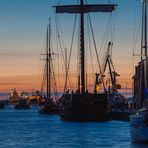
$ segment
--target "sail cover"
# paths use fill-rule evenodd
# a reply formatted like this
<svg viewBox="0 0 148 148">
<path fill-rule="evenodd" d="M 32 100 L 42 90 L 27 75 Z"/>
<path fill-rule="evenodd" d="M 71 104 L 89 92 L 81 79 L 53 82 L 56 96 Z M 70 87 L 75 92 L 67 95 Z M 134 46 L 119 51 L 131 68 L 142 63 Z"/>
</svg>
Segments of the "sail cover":
<svg viewBox="0 0 148 148">
<path fill-rule="evenodd" d="M 81 5 L 68 5 L 56 6 L 52 6 L 55 7 L 56 11 L 56 13 L 81 13 L 81 10 L 83 13 L 94 12 L 110 12 L 114 11 L 117 5 L 111 4 L 107 4 L 91 5 L 85 5 L 87 4 L 83 5 L 83 11 L 81 9 Z"/>
</svg>

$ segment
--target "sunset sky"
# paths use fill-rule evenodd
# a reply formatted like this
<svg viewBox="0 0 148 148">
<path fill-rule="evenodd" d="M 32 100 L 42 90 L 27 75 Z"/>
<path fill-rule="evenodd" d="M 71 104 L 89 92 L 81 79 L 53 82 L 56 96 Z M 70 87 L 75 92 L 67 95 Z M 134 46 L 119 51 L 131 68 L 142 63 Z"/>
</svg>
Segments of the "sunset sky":
<svg viewBox="0 0 148 148">
<path fill-rule="evenodd" d="M 76 4 L 78 0 L 13 0 L 0 0 L 0 91 L 8 91 L 8 92 L 14 88 L 21 90 L 25 90 L 40 89 L 42 80 L 43 63 L 41 54 L 45 48 L 46 34 L 46 30 L 48 22 L 48 18 L 51 17 L 52 19 L 52 32 L 53 40 L 55 39 L 55 17 L 54 12 L 52 6 L 59 3 L 64 4 Z M 117 12 L 116 27 L 114 43 L 113 54 L 113 58 L 114 64 L 118 72 L 121 75 L 119 79 L 123 84 L 131 82 L 131 78 L 133 74 L 133 40 L 137 35 L 137 45 L 135 45 L 136 54 L 140 49 L 139 39 L 140 37 L 140 27 L 141 2 L 136 0 L 109 0 L 113 3 L 118 4 Z M 69 20 L 71 16 L 66 15 L 62 21 L 65 22 L 65 26 L 63 28 L 65 34 L 72 28 Z M 96 21 L 97 27 L 103 28 L 104 27 L 101 23 L 102 16 L 98 13 L 98 18 Z M 88 3 L 107 3 L 107 0 L 87 0 Z M 65 40 L 68 41 L 68 36 L 65 35 Z M 53 47 L 56 48 L 55 42 L 53 41 Z M 135 62 L 140 58 L 136 58 Z M 134 33 L 134 27 L 136 31 Z"/>
</svg>

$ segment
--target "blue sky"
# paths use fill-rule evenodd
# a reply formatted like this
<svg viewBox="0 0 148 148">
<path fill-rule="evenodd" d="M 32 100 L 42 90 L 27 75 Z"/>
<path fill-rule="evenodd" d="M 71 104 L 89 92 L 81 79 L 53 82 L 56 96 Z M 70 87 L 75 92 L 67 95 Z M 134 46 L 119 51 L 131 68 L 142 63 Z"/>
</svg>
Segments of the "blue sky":
<svg viewBox="0 0 148 148">
<path fill-rule="evenodd" d="M 8 80 L 12 82 L 21 81 L 21 77 L 18 81 L 17 78 L 25 75 L 38 75 L 41 71 L 41 67 L 40 52 L 44 49 L 45 43 L 45 34 L 49 16 L 52 18 L 52 29 L 55 30 L 54 14 L 52 6 L 59 3 L 64 4 L 73 4 L 77 3 L 77 0 L 0 0 L 0 70 L 1 72 L 0 77 L 0 81 L 5 82 Z M 118 70 L 124 78 L 127 77 L 131 78 L 132 74 L 132 57 L 134 21 L 135 11 L 137 12 L 136 16 L 138 21 L 141 13 L 140 6 L 140 1 L 134 0 L 109 0 L 113 3 L 118 4 L 115 39 L 113 55 L 114 59 L 116 65 Z M 65 24 L 64 27 L 65 31 L 70 27 L 69 19 L 71 16 L 66 15 L 64 19 Z M 107 3 L 107 0 L 86 0 L 90 3 Z M 42 77 L 37 76 L 34 82 Z M 99 14 L 100 18 L 100 22 L 101 22 L 101 15 Z M 28 82 L 28 86 L 29 85 L 33 84 Z M 53 36 L 55 36 L 54 31 L 53 32 Z M 101 28 L 101 23 L 99 25 Z M 12 87 L 10 85 L 9 89 Z"/>
</svg>

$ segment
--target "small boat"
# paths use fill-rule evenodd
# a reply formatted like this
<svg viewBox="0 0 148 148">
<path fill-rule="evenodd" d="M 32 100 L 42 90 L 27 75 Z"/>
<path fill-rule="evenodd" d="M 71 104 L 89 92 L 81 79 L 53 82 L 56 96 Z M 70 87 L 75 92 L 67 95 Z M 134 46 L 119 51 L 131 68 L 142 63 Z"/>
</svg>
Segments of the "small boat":
<svg viewBox="0 0 148 148">
<path fill-rule="evenodd" d="M 145 0 L 142 1 L 143 6 L 142 9 L 142 28 L 141 53 L 141 60 L 136 67 L 134 78 L 134 96 L 136 104 L 137 112 L 134 114 L 130 116 L 131 137 L 131 138 L 133 142 L 148 142 L 148 76 L 147 78 L 148 72 L 148 65 L 147 46 L 147 1 Z"/>
<path fill-rule="evenodd" d="M 47 43 L 46 54 L 46 61 L 44 75 L 43 83 L 41 92 L 43 92 L 44 87 L 46 86 L 46 92 L 47 94 L 43 96 L 45 97 L 40 96 L 39 99 L 38 104 L 39 102 L 38 107 L 38 112 L 42 114 L 59 114 L 59 109 L 58 102 L 53 99 L 51 92 L 52 87 L 51 86 L 52 77 L 56 77 L 54 75 L 52 64 L 51 57 L 53 53 L 51 53 L 50 41 L 51 39 L 50 40 L 51 34 L 51 19 L 49 19 L 49 24 L 47 28 L 47 35 L 46 40 L 47 38 L 46 45 Z M 55 78 L 53 81 L 55 82 Z M 57 97 L 56 95 L 55 98 Z M 47 85 L 44 85 L 45 84 Z"/>
<path fill-rule="evenodd" d="M 148 142 L 148 108 L 144 108 L 140 110 L 139 110 L 134 114 L 130 116 L 130 120 L 131 132 L 131 137 L 133 142 Z"/>
<path fill-rule="evenodd" d="M 43 104 L 45 105 L 39 105 L 38 108 L 38 112 L 41 114 L 59 114 L 59 110 L 60 111 L 58 106 L 56 105 L 58 104 L 55 104 L 51 103 L 53 104 L 47 103 Z"/>
<path fill-rule="evenodd" d="M 15 109 L 19 109 L 18 110 L 23 109 L 26 110 L 24 109 L 29 109 L 30 107 L 29 103 L 28 103 L 27 99 L 20 99 L 18 103 L 15 105 Z"/>
</svg>

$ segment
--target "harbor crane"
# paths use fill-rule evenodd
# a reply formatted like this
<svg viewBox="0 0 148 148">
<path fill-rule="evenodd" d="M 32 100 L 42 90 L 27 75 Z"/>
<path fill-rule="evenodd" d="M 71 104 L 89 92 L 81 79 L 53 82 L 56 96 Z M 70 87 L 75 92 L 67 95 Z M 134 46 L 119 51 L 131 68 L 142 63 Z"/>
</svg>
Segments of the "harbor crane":
<svg viewBox="0 0 148 148">
<path fill-rule="evenodd" d="M 99 84 L 101 84 L 104 77 L 105 77 L 105 72 L 108 64 L 110 79 L 106 82 L 109 83 L 109 91 L 116 92 L 117 92 L 117 89 L 121 89 L 121 85 L 119 84 L 117 84 L 117 76 L 120 76 L 115 70 L 112 59 L 112 49 L 111 51 L 113 44 L 114 43 L 110 42 L 108 44 L 107 50 L 106 52 L 103 60 L 104 62 L 102 66 L 102 73 L 103 73 L 102 77 L 99 76 L 101 75 L 96 73 L 96 78 L 95 87 L 94 91 L 97 92 L 97 89 L 99 88 L 97 88 Z M 111 85 L 110 83 L 111 81 Z"/>
</svg>

